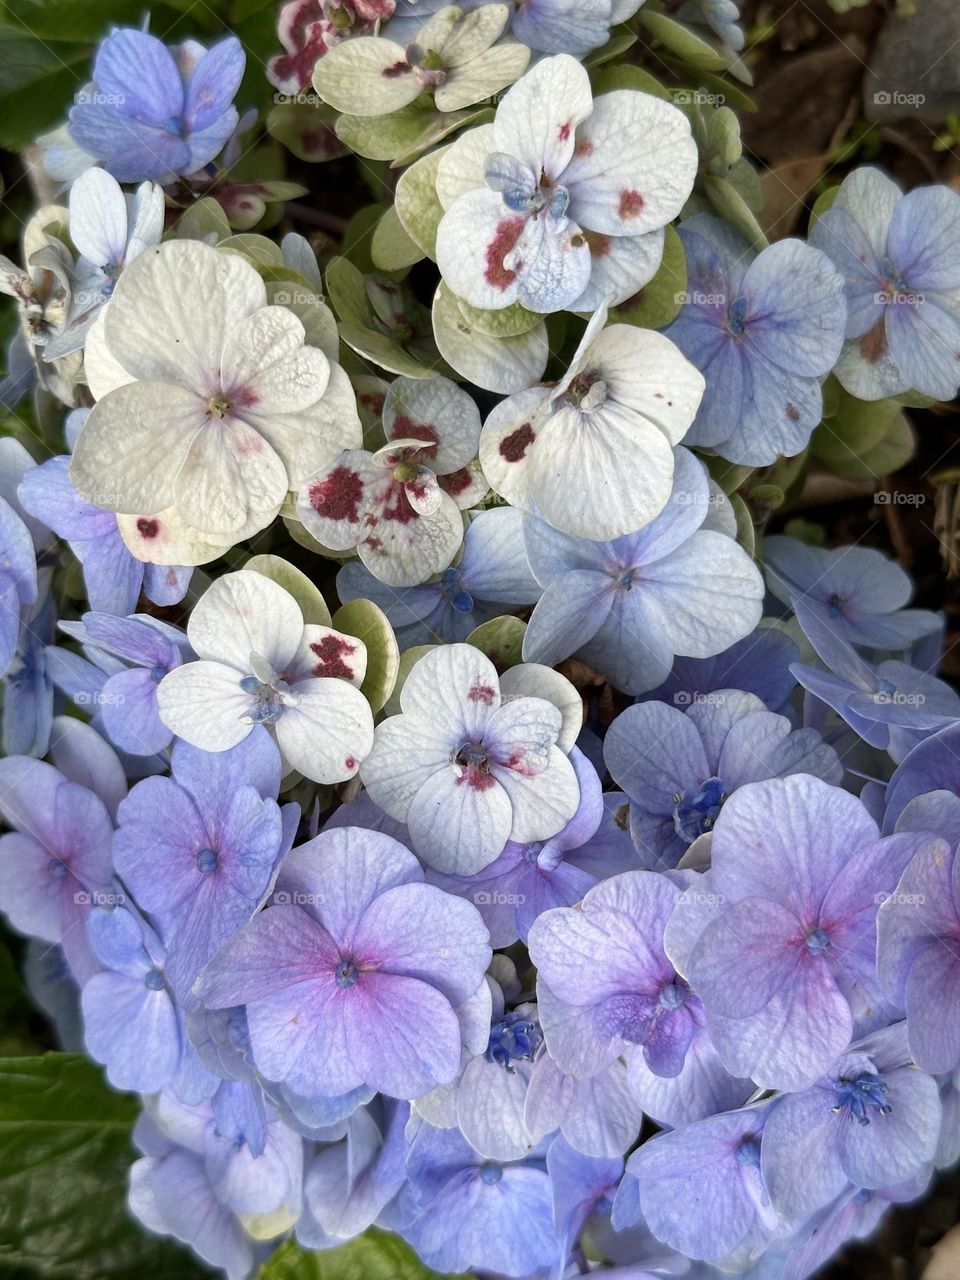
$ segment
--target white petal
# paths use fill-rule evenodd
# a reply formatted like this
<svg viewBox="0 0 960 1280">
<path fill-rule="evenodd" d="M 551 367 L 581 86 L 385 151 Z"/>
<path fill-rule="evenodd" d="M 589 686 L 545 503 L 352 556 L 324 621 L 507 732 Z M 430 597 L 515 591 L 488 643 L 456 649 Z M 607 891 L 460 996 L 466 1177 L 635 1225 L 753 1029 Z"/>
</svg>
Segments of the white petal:
<svg viewBox="0 0 960 1280">
<path fill-rule="evenodd" d="M 303 629 L 302 613 L 293 596 L 272 580 L 255 571 L 241 570 L 216 579 L 196 604 L 188 624 L 188 637 L 197 656 L 228 664 L 242 674 L 251 672 L 250 654 L 258 654 L 279 673 L 290 663 L 299 646 Z"/>
<path fill-rule="evenodd" d="M 172 506 L 150 516 L 117 514 L 117 522 L 119 531 L 128 549 L 135 558 L 143 562 L 157 565 L 190 566 L 203 564 L 222 556 L 227 548 L 224 544 L 209 541 L 185 523 Z"/>
<path fill-rule="evenodd" d="M 282 461 L 264 438 L 252 427 L 238 418 L 219 419 L 211 417 L 195 436 L 174 484 L 174 501 L 183 519 L 200 532 L 214 535 L 237 535 L 251 518 L 263 518 L 263 528 L 279 510 L 288 493 L 289 481 Z"/>
<path fill-rule="evenodd" d="M 122 189 L 116 180 L 102 168 L 92 168 L 85 171 L 72 186 L 69 199 L 69 230 L 71 239 L 81 255 L 100 268 L 111 264 L 118 265 L 123 262 L 127 241 L 127 206 Z"/>
<path fill-rule="evenodd" d="M 286 706 L 276 726 L 278 743 L 286 760 L 303 775 L 313 781 L 330 784 L 341 782 L 355 775 L 361 762 L 370 752 L 373 742 L 373 718 L 369 704 L 357 688 L 343 680 L 328 678 L 301 680 L 292 688 L 299 700 L 296 706 Z"/>
<path fill-rule="evenodd" d="M 247 317 L 227 336 L 221 363 L 221 380 L 224 394 L 239 415 L 246 417 L 248 409 L 264 415 L 302 410 L 319 400 L 327 386 L 329 363 L 321 351 L 304 347 L 304 327 L 294 313 L 281 306 L 269 306 Z"/>
<path fill-rule="evenodd" d="M 241 689 L 239 672 L 220 662 L 202 661 L 187 663 L 170 671 L 158 685 L 157 699 L 160 718 L 175 735 L 204 751 L 225 751 L 238 744 L 248 735 L 252 726 L 242 720 L 252 705 L 252 698 Z"/>
<path fill-rule="evenodd" d="M 535 174 L 545 173 L 551 178 L 558 179 L 573 154 L 575 128 L 590 115 L 593 104 L 588 74 L 579 61 L 566 53 L 542 59 L 506 94 L 498 109 L 494 124 L 495 149 L 521 161 Z"/>
<path fill-rule="evenodd" d="M 324 394 L 316 402 L 297 412 L 277 413 L 262 416 L 255 410 L 245 410 L 243 415 L 271 445 L 285 464 L 291 488 L 295 488 L 316 471 L 331 462 L 341 450 L 359 448 L 362 443 L 363 435 L 354 392 L 349 378 L 340 365 L 328 365 L 328 380 Z"/>
<path fill-rule="evenodd" d="M 91 393 L 95 400 L 99 400 L 116 388 L 130 384 L 135 380 L 120 363 L 107 346 L 105 324 L 109 304 L 100 310 L 86 336 L 84 347 L 83 370 Z"/>
<path fill-rule="evenodd" d="M 437 194 L 444 209 L 448 209 L 457 198 L 469 191 L 485 186 L 485 161 L 495 148 L 493 124 L 486 124 L 459 134 L 456 140 L 445 152 L 438 166 L 436 180 Z"/>
</svg>

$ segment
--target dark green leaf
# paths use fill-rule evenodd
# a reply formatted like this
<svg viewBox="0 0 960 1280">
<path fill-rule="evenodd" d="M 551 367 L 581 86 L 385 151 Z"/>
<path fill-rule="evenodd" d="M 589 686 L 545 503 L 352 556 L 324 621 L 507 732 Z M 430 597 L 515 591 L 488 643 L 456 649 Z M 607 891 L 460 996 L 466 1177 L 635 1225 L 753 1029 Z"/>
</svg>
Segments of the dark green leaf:
<svg viewBox="0 0 960 1280">
<path fill-rule="evenodd" d="M 422 1263 L 412 1249 L 396 1236 L 373 1230 L 331 1251 L 307 1253 L 291 1241 L 282 1246 L 258 1273 L 257 1280 L 456 1280 L 449 1276 L 441 1277 Z"/>
</svg>

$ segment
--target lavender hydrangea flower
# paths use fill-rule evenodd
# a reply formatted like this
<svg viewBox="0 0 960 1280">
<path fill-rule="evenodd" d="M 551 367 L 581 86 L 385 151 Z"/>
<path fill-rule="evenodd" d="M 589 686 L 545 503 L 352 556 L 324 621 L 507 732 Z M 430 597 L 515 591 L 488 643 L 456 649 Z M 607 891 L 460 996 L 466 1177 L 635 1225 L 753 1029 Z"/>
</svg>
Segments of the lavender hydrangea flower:
<svg viewBox="0 0 960 1280">
<path fill-rule="evenodd" d="M 0 904 L 15 929 L 53 944 L 59 942 L 75 979 L 82 983 L 100 968 L 87 940 L 85 921 L 96 902 L 114 902 L 111 855 L 112 823 L 103 801 L 92 791 L 71 781 L 53 766 L 21 755 L 0 761 L 0 812 L 13 831 L 0 837 Z"/>
<path fill-rule="evenodd" d="M 734 540 L 721 533 L 701 528 L 709 512 L 709 488 L 703 466 L 686 450 L 678 450 L 672 495 L 663 511 L 641 530 L 610 542 L 588 542 L 553 530 L 542 521 L 531 519 L 525 525 L 525 542 L 531 569 L 544 588 L 524 636 L 523 659 L 552 665 L 575 654 L 604 674 L 620 691 L 637 694 L 658 685 L 668 676 L 675 656 L 706 657 L 721 651 L 753 630 L 761 617 L 763 586 L 760 574 L 750 557 Z"/>
<path fill-rule="evenodd" d="M 22 612 L 36 602 L 38 593 L 37 567 L 34 543 L 29 529 L 13 506 L 4 498 L 0 496 L 0 674 L 4 674 L 13 660 L 19 640 Z"/>
<path fill-rule="evenodd" d="M 960 784 L 960 765 L 957 760 L 960 743 L 960 724 L 951 724 L 930 735 L 911 750 L 899 764 L 886 787 L 883 829 L 886 834 L 900 829 L 907 807 L 923 798 L 939 798 L 943 804 L 938 806 L 937 828 L 951 840 L 960 841 Z M 949 799 L 942 793 L 951 793 L 953 798 Z M 930 793 L 939 793 L 939 797 L 932 797 Z"/>
<path fill-rule="evenodd" d="M 586 1156 L 558 1136 L 551 1144 L 547 1154 L 547 1167 L 553 1191 L 554 1216 L 561 1242 L 561 1254 L 553 1274 L 558 1277 L 563 1275 L 576 1241 L 584 1227 L 595 1213 L 610 1215 L 623 1170 L 623 1158 L 601 1158 Z"/>
<path fill-rule="evenodd" d="M 627 1066 L 620 1058 L 595 1075 L 581 1079 L 563 1072 L 545 1049 L 536 1056 L 524 1096 L 523 1123 L 530 1141 L 535 1144 L 552 1134 L 558 1134 L 576 1151 L 591 1157 L 609 1159 L 624 1154 L 636 1143 L 644 1114 L 631 1086 Z"/>
<path fill-rule="evenodd" d="M 960 718 L 960 698 L 950 686 L 929 673 L 897 660 L 885 660 L 875 667 L 863 660 L 853 647 L 837 634 L 835 621 L 809 605 L 805 596 L 793 599 L 797 620 L 827 671 L 801 663 L 792 664 L 791 670 L 805 690 L 833 709 L 869 745 L 888 752 L 894 761 L 901 761 L 921 739 Z"/>
<path fill-rule="evenodd" d="M 955 848 L 938 839 L 919 850 L 906 868 L 895 890 L 883 901 L 878 917 L 878 975 L 888 996 L 897 1007 L 905 1010 L 910 1053 L 921 1069 L 942 1075 L 960 1068 L 960 1024 L 956 1015 L 960 994 L 960 865 Z"/>
<path fill-rule="evenodd" d="M 446 1272 L 484 1269 L 512 1277 L 526 1276 L 553 1263 L 559 1244 L 553 1223 L 551 1185 L 542 1154 L 535 1152 L 521 1162 L 487 1160 L 473 1149 L 457 1130 L 439 1130 L 422 1123 L 411 1143 L 406 1182 L 387 1222 L 412 1244 L 429 1267 Z"/>
<path fill-rule="evenodd" d="M 843 386 L 861 400 L 878 400 L 914 389 L 940 400 L 952 400 L 958 389 L 957 357 L 960 350 L 960 197 L 946 185 L 920 187 L 904 195 L 896 184 L 878 169 L 866 166 L 846 176 L 833 205 L 818 218 L 811 231 L 810 241 L 833 260 L 844 279 L 847 303 L 846 346 L 835 373 Z"/>
<path fill-rule="evenodd" d="M 167 950 L 166 973 L 179 1001 L 189 1007 L 190 988 L 202 968 L 239 929 L 249 921 L 271 891 L 279 863 L 292 844 L 299 815 L 298 805 L 278 806 L 275 802 L 281 771 L 279 751 L 262 726 L 241 743 L 223 754 L 200 751 L 181 741 L 175 745 L 171 760 L 172 778 L 148 778 L 137 784 L 120 806 L 113 848 L 117 872 L 162 930 Z"/>
<path fill-rule="evenodd" d="M 437 233 L 437 259 L 446 287 L 473 306 L 500 310 L 518 301 L 538 314 L 577 307 L 596 276 L 603 286 L 591 309 L 607 294 L 620 302 L 653 277 L 661 258 L 663 228 L 679 211 L 691 190 L 696 168 L 696 148 L 685 116 L 671 104 L 635 90 L 617 90 L 592 100 L 587 71 L 572 56 L 561 54 L 541 60 L 517 82 L 500 103 L 494 124 L 460 136 L 440 164 L 437 189 L 445 209 Z"/>
<path fill-rule="evenodd" d="M 707 389 L 697 417 L 684 442 L 691 446 L 709 446 L 731 461 L 754 466 L 772 464 L 778 455 L 794 456 L 803 450 L 822 415 L 821 381 L 840 355 L 846 318 L 842 279 L 826 255 L 795 239 L 779 241 L 755 256 L 738 234 L 710 215 L 695 215 L 680 226 L 688 264 L 687 302 L 665 332 L 706 378 Z"/>
<path fill-rule="evenodd" d="M 490 931 L 492 946 L 505 947 L 520 939 L 525 942 L 535 919 L 547 909 L 574 905 L 599 881 L 637 866 L 636 852 L 624 831 L 620 841 L 605 841 L 598 846 L 593 842 L 604 814 L 604 800 L 596 770 L 579 750 L 573 748 L 569 757 L 581 791 L 577 812 L 559 832 L 548 839 L 522 843 L 509 839 L 499 857 L 471 877 L 432 875 L 431 882 L 476 904 Z"/>
<path fill-rule="evenodd" d="M 787 1221 L 798 1222 L 829 1203 L 849 1184 L 871 1190 L 908 1181 L 934 1159 L 941 1127 L 941 1104 L 936 1080 L 914 1067 L 902 1023 L 896 1024 L 851 1047 L 811 1089 L 781 1097 L 771 1106 L 764 1130 L 761 1161 L 763 1180 L 775 1208 Z"/>
<path fill-rule="evenodd" d="M 3 681 L 2 741 L 4 754 L 43 757 L 49 748 L 54 706 L 54 689 L 48 666 L 48 657 L 54 636 L 55 610 L 53 596 L 48 594 L 29 611 L 20 630 L 20 638 Z"/>
<path fill-rule="evenodd" d="M 607 42 L 611 26 L 627 21 L 641 6 L 644 0 L 520 0 L 506 0 L 511 16 L 511 29 L 515 37 L 534 51 L 549 54 L 565 53 L 580 57 Z M 397 0 L 395 17 L 384 32 L 400 42 L 415 39 L 424 17 L 442 8 L 447 0 Z M 486 4 L 491 0 L 466 0 L 460 7 L 468 11 Z"/>
<path fill-rule="evenodd" d="M 791 608 L 800 598 L 811 612 L 828 624 L 836 635 L 854 645 L 889 650 L 904 649 L 919 638 L 938 629 L 940 621 L 936 614 L 925 610 L 906 608 L 914 587 L 908 575 L 898 564 L 873 548 L 852 546 L 833 549 L 816 548 L 791 537 L 775 536 L 764 539 L 765 565 L 771 591 Z"/>
<path fill-rule="evenodd" d="M 552 837 L 573 817 L 580 796 L 573 765 L 557 744 L 563 719 L 556 705 L 537 697 L 502 698 L 497 669 L 480 651 L 468 645 L 448 645 L 434 650 L 415 663 L 400 692 L 401 713 L 378 725 L 373 746 L 360 773 L 373 800 L 391 816 L 407 823 L 414 848 L 433 869 L 462 876 L 474 874 L 494 861 L 509 840 L 526 843 Z"/>
<path fill-rule="evenodd" d="M 625 1055 L 629 1080 L 645 1110 L 649 1074 L 674 1080 L 686 1073 L 678 1085 L 687 1112 L 699 1111 L 718 1094 L 728 1093 L 727 1106 L 745 1100 L 742 1083 L 730 1081 L 708 1043 L 700 1001 L 672 965 L 663 948 L 664 930 L 677 904 L 685 899 L 686 886 L 651 871 L 632 871 L 599 884 L 587 894 L 579 908 L 554 909 L 540 916 L 531 928 L 528 946 L 537 971 L 538 1004 L 548 1052 L 562 1070 L 581 1079 L 598 1073 Z M 663 1093 L 651 1109 L 667 1105 Z"/>
<path fill-rule="evenodd" d="M 751 1107 L 704 1119 L 675 1131 L 658 1135 L 632 1154 L 614 1204 L 612 1224 L 619 1230 L 637 1221 L 641 1214 L 656 1237 L 688 1257 L 719 1263 L 736 1253 L 739 1271 L 763 1252 L 773 1237 L 785 1231 L 763 1185 L 761 1158 L 766 1108 Z"/>
<path fill-rule="evenodd" d="M 725 803 L 713 831 L 709 894 L 680 898 L 666 935 L 666 949 L 680 973 L 693 984 L 705 1009 L 710 1037 L 728 1071 L 753 1078 L 762 1088 L 806 1089 L 827 1072 L 848 1046 L 856 1030 L 865 1031 L 883 1019 L 885 1006 L 876 974 L 876 914 L 882 897 L 893 890 L 907 862 L 930 837 L 905 833 L 883 838 L 860 800 L 814 777 L 798 775 L 744 785 Z"/>
<path fill-rule="evenodd" d="M 692 841 L 711 830 L 726 799 L 745 783 L 802 772 L 839 785 L 844 770 L 835 752 L 814 729 L 792 730 L 790 721 L 767 710 L 756 696 L 731 688 L 704 695 L 683 708 L 648 701 L 628 708 L 612 723 L 604 741 L 604 759 L 612 777 L 630 798 L 630 831 L 644 867 L 660 870 L 677 865 Z"/>
<path fill-rule="evenodd" d="M 70 111 L 69 128 L 72 139 L 121 182 L 138 182 L 148 178 L 168 182 L 176 176 L 198 171 L 218 154 L 236 128 L 239 116 L 232 104 L 245 68 L 245 56 L 240 41 L 231 35 L 208 50 L 191 41 L 171 51 L 162 41 L 146 32 L 130 29 L 115 30 L 99 47 L 94 64 L 94 84 Z"/>
<path fill-rule="evenodd" d="M 271 726 L 288 765 L 316 781 L 340 782 L 355 774 L 373 739 L 372 712 L 358 687 L 366 668 L 366 649 L 361 641 L 322 626 L 304 623 L 301 609 L 292 595 L 270 579 L 251 570 L 243 570 L 217 578 L 192 611 L 186 634 L 199 660 L 176 667 L 161 680 L 157 693 L 161 721 L 176 735 L 205 751 L 223 751 L 240 743 L 257 723 Z"/>
<path fill-rule="evenodd" d="M 223 1008 L 245 1003 L 254 1059 L 265 1078 L 285 1082 L 297 1093 L 335 1095 L 364 1084 L 397 1098 L 412 1098 L 454 1078 L 460 1067 L 461 1030 L 454 1008 L 478 989 L 491 954 L 486 929 L 474 907 L 425 884 L 419 862 L 401 844 L 380 833 L 345 828 L 324 833 L 287 855 L 274 902 L 235 935 L 202 974 L 195 989 L 206 1007 Z"/>
<path fill-rule="evenodd" d="M 106 679 L 98 692 L 98 708 L 104 730 L 112 742 L 122 750 L 134 755 L 148 755 L 162 751 L 170 744 L 173 734 L 160 718 L 157 698 L 158 686 L 167 674 L 181 664 L 188 649 L 187 637 L 178 629 L 148 615 L 134 615 L 128 618 L 118 618 L 106 613 L 84 613 L 79 623 L 61 622 L 61 629 L 85 645 L 118 658 L 131 665 Z"/>
<path fill-rule="evenodd" d="M 706 695 L 725 689 L 737 689 L 757 695 L 771 712 L 783 710 L 797 684 L 789 665 L 799 659 L 799 651 L 793 639 L 776 627 L 761 624 L 758 629 L 719 654 L 709 658 L 677 658 L 667 679 L 655 689 L 639 695 L 638 701 L 659 701 L 681 707 L 690 705 Z"/>
<path fill-rule="evenodd" d="M 337 574 L 337 594 L 344 603 L 357 599 L 369 599 L 381 607 L 393 627 L 401 650 L 425 643 L 462 643 L 478 625 L 503 613 L 503 605 L 510 609 L 534 604 L 542 591 L 530 571 L 523 543 L 521 513 L 510 506 L 480 511 L 470 522 L 464 534 L 462 556 L 434 581 L 407 588 L 386 586 L 359 561 L 349 561 Z"/>
<path fill-rule="evenodd" d="M 117 1088 L 151 1093 L 169 1085 L 186 1100 L 195 1101 L 214 1092 L 217 1080 L 201 1066 L 186 1034 L 183 1012 L 177 1005 L 167 979 L 165 950 L 158 936 L 136 912 L 120 904 L 110 910 L 94 907 L 86 924 L 91 951 L 103 969 L 84 984 L 81 998 L 85 1045 L 92 1058 L 106 1065 L 108 1079 Z"/>
</svg>

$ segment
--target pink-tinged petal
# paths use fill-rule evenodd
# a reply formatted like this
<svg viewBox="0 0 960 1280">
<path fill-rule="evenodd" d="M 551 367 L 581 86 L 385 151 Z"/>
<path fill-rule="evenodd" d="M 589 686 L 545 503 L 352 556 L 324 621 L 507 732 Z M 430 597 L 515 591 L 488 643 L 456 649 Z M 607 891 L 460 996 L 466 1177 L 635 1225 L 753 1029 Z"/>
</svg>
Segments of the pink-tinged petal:
<svg viewBox="0 0 960 1280">
<path fill-rule="evenodd" d="M 278 891 L 289 895 L 299 893 L 309 903 L 308 910 L 332 936 L 341 950 L 352 950 L 358 921 L 379 896 L 396 887 L 423 881 L 423 873 L 416 858 L 404 845 L 386 834 L 348 825 L 327 830 L 290 852 L 284 859 L 278 881 Z"/>
<path fill-rule="evenodd" d="M 557 997 L 547 985 L 541 973 L 537 980 L 538 1009 L 548 1051 L 561 1070 L 579 1079 L 588 1079 L 606 1070 L 627 1049 L 627 1043 L 615 1028 L 602 1025 L 602 1006 L 568 1004 Z"/>
<path fill-rule="evenodd" d="M 588 243 L 579 225 L 567 216 L 556 216 L 548 209 L 537 216 L 528 219 L 513 250 L 504 260 L 504 265 L 517 274 L 519 301 L 531 311 L 544 314 L 574 306 L 588 285 L 592 269 L 592 260 Z"/>
<path fill-rule="evenodd" d="M 313 347 L 304 347 L 304 326 L 293 312 L 282 306 L 267 306 L 247 317 L 228 335 L 221 362 L 221 382 L 224 397 L 235 415 L 245 419 L 247 411 L 267 415 L 303 410 L 320 399 L 326 389 L 329 375 L 329 363 L 322 352 Z"/>
<path fill-rule="evenodd" d="M 494 124 L 494 149 L 519 161 L 536 176 L 543 172 L 551 179 L 558 179 L 567 166 L 573 153 L 577 128 L 596 106 L 592 102 L 588 74 L 578 60 L 566 53 L 541 60 L 509 90 L 499 106 Z"/>
<path fill-rule="evenodd" d="M 759 1087 L 795 1092 L 809 1087 L 828 1070 L 850 1043 L 853 1020 L 848 1002 L 839 991 L 826 964 L 819 960 L 799 964 L 792 981 L 773 997 L 762 1011 L 743 1020 L 707 1015 L 708 1030 L 724 1064 L 733 1075 L 752 1078 Z"/>
<path fill-rule="evenodd" d="M 447 999 L 436 989 L 416 979 L 384 973 L 364 973 L 354 988 L 348 990 L 343 1005 L 344 1037 L 350 1059 L 362 1081 L 391 1097 L 414 1098 L 456 1078 L 460 1065 L 461 1037 L 458 1019 Z"/>
<path fill-rule="evenodd" d="M 355 397 L 349 377 L 339 365 L 329 365 L 328 370 L 328 384 L 323 395 L 313 403 L 298 411 L 281 413 L 262 410 L 260 406 L 245 409 L 241 416 L 256 429 L 281 458 L 287 470 L 291 488 L 295 489 L 321 468 L 327 467 L 343 449 L 359 448 L 362 443 L 362 430 Z M 313 356 L 307 356 L 307 360 L 316 363 Z"/>
<path fill-rule="evenodd" d="M 483 187 L 465 193 L 457 198 L 441 219 L 437 234 L 437 262 L 446 286 L 457 296 L 474 306 L 494 310 L 503 309 L 517 301 L 519 294 L 518 272 L 505 261 L 514 252 L 527 224 L 527 216 L 509 209 L 499 193 Z"/>
<path fill-rule="evenodd" d="M 567 756 L 557 747 L 550 747 L 546 768 L 536 775 L 530 775 L 518 769 L 502 767 L 494 764 L 491 771 L 508 796 L 512 812 L 510 838 L 521 843 L 546 839 L 557 834 L 575 813 L 579 799 L 579 787 L 574 770 Z"/>
<path fill-rule="evenodd" d="M 463 468 L 476 456 L 481 427 L 479 412 L 473 398 L 447 378 L 417 379 L 402 377 L 390 384 L 383 408 L 384 430 L 388 441 L 417 439 L 424 442 L 421 460 L 440 476 Z"/>
<path fill-rule="evenodd" d="M 791 982 L 800 963 L 804 945 L 801 927 L 796 917 L 777 903 L 758 898 L 748 898 L 729 907 L 706 928 L 690 958 L 689 977 L 708 1011 L 731 1017 L 741 1018 L 757 1013 L 767 1005 L 773 996 Z"/>
<path fill-rule="evenodd" d="M 511 801 L 506 791 L 491 774 L 475 767 L 464 768 L 448 765 L 427 779 L 408 806 L 407 821 L 413 845 L 424 861 L 436 870 L 450 874 L 469 875 L 481 870 L 498 857 L 511 833 L 513 818 Z"/>
<path fill-rule="evenodd" d="M 440 647 L 427 654 L 414 665 L 401 690 L 400 703 L 403 713 L 423 725 L 432 726 L 449 741 L 448 749 L 457 747 L 465 736 L 472 739 L 479 737 L 484 726 L 501 703 L 498 675 L 493 663 L 479 650 L 466 643 Z"/>
<path fill-rule="evenodd" d="M 573 158 L 561 178 L 571 194 L 570 216 L 591 231 L 615 235 L 641 235 L 661 228 L 676 216 L 690 195 L 699 160 L 687 117 L 676 107 L 650 95 L 629 90 L 617 90 L 599 97 L 589 118 L 577 128 Z"/>
<path fill-rule="evenodd" d="M 351 943 L 359 964 L 387 973 L 417 979 L 437 988 L 454 1007 L 460 1005 L 476 993 L 477 973 L 482 973 L 490 962 L 491 952 L 487 930 L 477 909 L 465 900 L 454 897 L 433 886 L 416 883 L 389 888 L 367 907 L 358 924 Z"/>
<path fill-rule="evenodd" d="M 374 461 L 372 454 L 362 450 L 347 450 L 302 485 L 298 495 L 297 512 L 307 531 L 325 546 L 335 550 L 345 550 L 356 546 L 368 535 L 367 517 L 375 498 L 383 487 L 388 473 Z"/>
<path fill-rule="evenodd" d="M 305 625 L 298 652 L 281 674 L 290 684 L 311 677 L 343 679 L 359 688 L 365 675 L 367 663 L 367 653 L 365 644 L 356 637 L 346 635 L 332 628 L 315 624 Z"/>
<path fill-rule="evenodd" d="M 549 393 L 545 388 L 535 387 L 504 399 L 491 411 L 484 425 L 479 446 L 480 461 L 487 480 L 493 489 L 515 507 L 529 510 L 529 467 L 532 450 L 549 411 Z"/>
<path fill-rule="evenodd" d="M 278 745 L 289 764 L 314 781 L 328 783 L 342 782 L 356 774 L 361 761 L 368 755 L 373 744 L 373 718 L 369 703 L 358 689 L 342 680 L 329 678 L 312 678 L 295 683 L 292 693 L 298 701 L 285 707 L 276 727 Z"/>
<path fill-rule="evenodd" d="M 255 917 L 206 968 L 196 984 L 196 993 L 207 1008 L 228 1008 L 238 1004 L 261 1002 L 268 1005 L 278 993 L 290 989 L 298 992 L 315 984 L 324 989 L 339 959 L 339 950 L 327 930 L 297 904 L 275 905 Z M 269 1078 L 281 1079 L 282 1075 Z"/>
<path fill-rule="evenodd" d="M 245 529 L 252 520 L 260 528 L 266 527 L 276 514 L 286 497 L 291 484 L 284 464 L 267 440 L 240 418 L 213 416 L 194 437 L 174 484 L 174 505 L 185 522 L 201 533 L 215 537 L 246 536 Z"/>
<path fill-rule="evenodd" d="M 492 762 L 501 769 L 514 771 L 529 777 L 542 773 L 550 761 L 551 749 L 555 746 L 562 724 L 562 715 L 557 707 L 541 698 L 527 697 L 516 697 L 502 705 L 493 712 L 484 729 L 484 741 L 489 750 Z"/>
<path fill-rule="evenodd" d="M 463 519 L 456 503 L 440 488 L 432 475 L 428 483 L 420 482 L 417 486 L 392 483 L 372 506 L 365 522 L 367 535 L 358 548 L 361 561 L 378 579 L 392 586 L 415 586 L 449 566 L 461 544 L 463 536 Z"/>
</svg>

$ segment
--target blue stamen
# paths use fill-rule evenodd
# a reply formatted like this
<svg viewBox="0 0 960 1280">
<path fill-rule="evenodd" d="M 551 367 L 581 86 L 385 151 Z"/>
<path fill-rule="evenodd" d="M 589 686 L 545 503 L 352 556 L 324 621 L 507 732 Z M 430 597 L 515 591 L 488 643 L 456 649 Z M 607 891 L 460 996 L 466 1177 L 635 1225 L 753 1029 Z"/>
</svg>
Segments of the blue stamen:
<svg viewBox="0 0 960 1280">
<path fill-rule="evenodd" d="M 158 684 L 160 683 L 168 672 L 168 670 L 165 666 L 157 665 L 151 669 L 150 674 L 151 680 Z"/>
<path fill-rule="evenodd" d="M 359 972 L 353 960 L 348 958 L 341 960 L 336 969 L 335 974 L 335 981 L 337 986 L 342 989 L 352 988 L 356 984 L 359 978 Z"/>
<path fill-rule="evenodd" d="M 741 296 L 733 302 L 729 309 L 728 318 L 728 327 L 735 336 L 742 336 L 746 329 L 747 299 Z"/>
<path fill-rule="evenodd" d="M 854 1078 L 839 1077 L 834 1087 L 838 1101 L 832 1110 L 836 1113 L 846 1112 L 849 1117 L 864 1126 L 870 1122 L 869 1108 L 874 1108 L 881 1116 L 888 1116 L 892 1111 L 892 1107 L 887 1101 L 887 1085 L 878 1075 L 868 1072 L 862 1072 Z"/>
<path fill-rule="evenodd" d="M 510 1064 L 512 1060 L 521 1061 L 532 1061 L 541 1042 L 542 1036 L 537 1024 L 514 1012 L 492 1025 L 487 1049 L 484 1056 L 488 1063 L 495 1063 L 505 1068 L 508 1073 L 513 1074 L 514 1070 Z"/>
<path fill-rule="evenodd" d="M 686 1003 L 689 993 L 689 989 L 686 983 L 678 978 L 673 982 L 666 985 L 658 993 L 658 1003 L 662 1009 L 673 1011 L 681 1007 Z"/>
<path fill-rule="evenodd" d="M 154 968 L 148 971 L 144 976 L 143 982 L 146 988 L 153 991 L 160 991 L 164 989 L 166 985 L 165 977 L 161 970 Z"/>
<path fill-rule="evenodd" d="M 753 1134 L 747 1134 L 741 1140 L 735 1151 L 735 1159 L 740 1166 L 753 1167 L 760 1165 L 760 1143 Z"/>
<path fill-rule="evenodd" d="M 216 850 L 208 847 L 200 850 L 197 854 L 196 859 L 196 864 L 198 869 L 201 873 L 208 874 L 216 870 L 219 865 L 219 856 Z"/>
<path fill-rule="evenodd" d="M 690 843 L 713 828 L 721 808 L 727 796 L 723 782 L 719 778 L 713 777 L 704 782 L 696 793 L 678 793 L 674 798 L 674 827 L 677 834 L 683 839 Z"/>
<path fill-rule="evenodd" d="M 480 1168 L 480 1176 L 482 1181 L 487 1185 L 494 1185 L 500 1181 L 502 1177 L 502 1170 L 500 1166 L 487 1160 Z"/>
<path fill-rule="evenodd" d="M 808 951 L 811 955 L 819 956 L 831 947 L 831 940 L 829 936 L 823 929 L 817 928 L 809 933 L 805 939 L 805 944 Z"/>
</svg>

